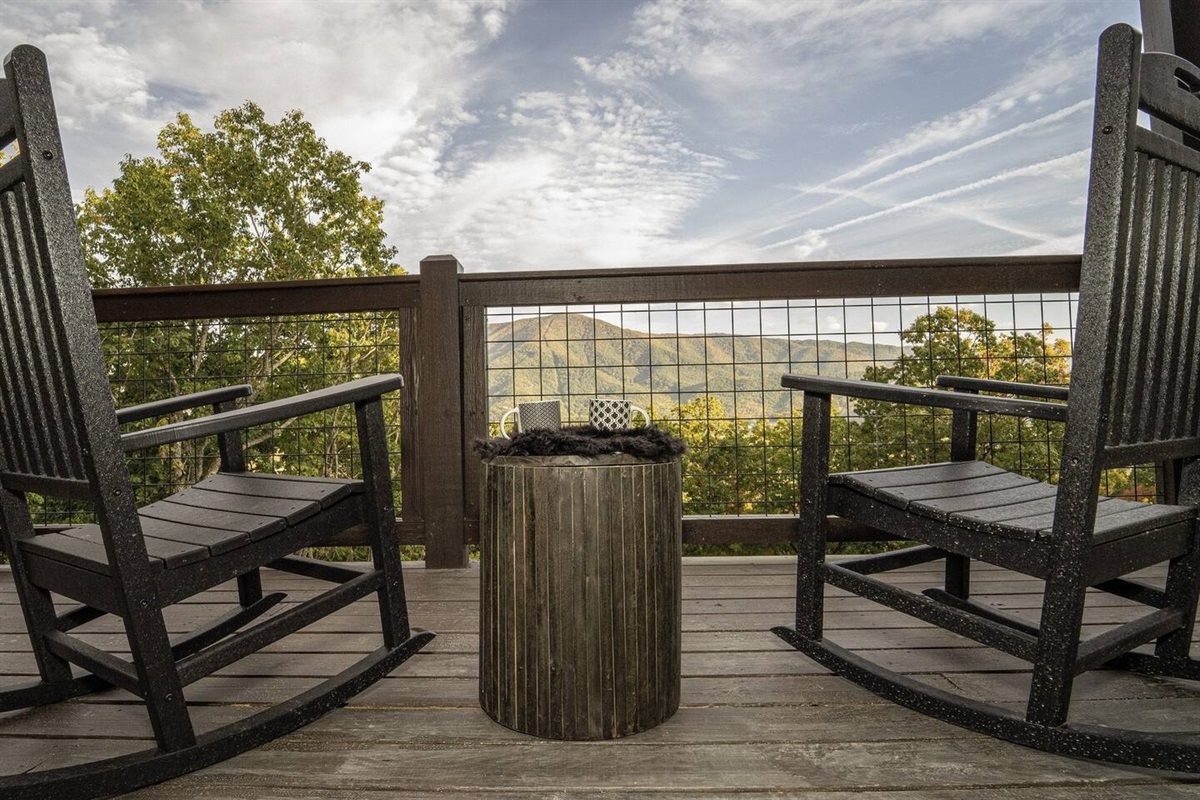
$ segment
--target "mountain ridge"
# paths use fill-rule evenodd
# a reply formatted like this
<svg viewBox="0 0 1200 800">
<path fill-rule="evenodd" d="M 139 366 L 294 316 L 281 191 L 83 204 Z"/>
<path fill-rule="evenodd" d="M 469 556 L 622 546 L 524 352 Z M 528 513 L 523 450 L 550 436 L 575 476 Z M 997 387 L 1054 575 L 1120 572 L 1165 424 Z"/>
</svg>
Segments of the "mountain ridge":
<svg viewBox="0 0 1200 800">
<path fill-rule="evenodd" d="M 557 313 L 489 324 L 487 331 L 488 384 L 493 418 L 519 401 L 541 397 L 571 397 L 570 420 L 586 419 L 586 398 L 598 396 L 623 396 L 640 406 L 653 405 L 659 413 L 707 394 L 717 398 L 732 417 L 745 418 L 791 416 L 794 393 L 779 386 L 779 379 L 784 373 L 859 378 L 870 365 L 888 366 L 902 353 L 902 347 L 827 339 L 796 339 L 725 334 L 654 334 L 625 328 L 582 314 Z"/>
</svg>

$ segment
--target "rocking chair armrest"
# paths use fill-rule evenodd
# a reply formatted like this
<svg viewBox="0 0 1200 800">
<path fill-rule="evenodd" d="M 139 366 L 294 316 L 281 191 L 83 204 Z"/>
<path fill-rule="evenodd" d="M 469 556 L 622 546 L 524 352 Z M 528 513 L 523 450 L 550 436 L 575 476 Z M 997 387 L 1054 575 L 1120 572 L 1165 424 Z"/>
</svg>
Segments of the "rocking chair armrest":
<svg viewBox="0 0 1200 800">
<path fill-rule="evenodd" d="M 162 417 L 178 411 L 227 402 L 252 395 L 253 391 L 249 383 L 188 394 L 126 407 L 117 410 L 117 420 L 120 425 L 155 417 Z"/>
<path fill-rule="evenodd" d="M 848 379 L 795 375 L 783 375 L 781 382 L 782 387 L 827 395 L 839 395 L 880 401 L 1027 417 L 1055 421 L 1065 421 L 1067 417 L 1067 405 L 1040 401 L 988 396 L 935 389 L 929 389 Z"/>
<path fill-rule="evenodd" d="M 987 391 L 1052 400 L 1067 401 L 1070 387 L 1062 385 L 1036 384 L 946 375 L 939 375 L 936 380 L 937 387 L 969 391 Z"/>
<path fill-rule="evenodd" d="M 385 374 L 360 379 L 282 399 L 125 434 L 121 437 L 123 448 L 127 452 L 224 433 L 309 414 L 343 405 L 371 400 L 402 387 L 403 379 L 399 374 Z"/>
</svg>

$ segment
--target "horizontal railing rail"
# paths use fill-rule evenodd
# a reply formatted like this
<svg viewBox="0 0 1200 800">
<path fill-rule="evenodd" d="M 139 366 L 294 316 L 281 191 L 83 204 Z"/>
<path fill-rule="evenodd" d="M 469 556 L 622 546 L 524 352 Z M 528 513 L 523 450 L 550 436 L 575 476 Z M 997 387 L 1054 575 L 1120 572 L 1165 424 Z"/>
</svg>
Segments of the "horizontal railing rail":
<svg viewBox="0 0 1200 800">
<path fill-rule="evenodd" d="M 416 307 L 419 302 L 419 275 L 235 284 L 99 289 L 92 292 L 98 322 L 121 322 L 187 320 L 252 316 L 283 316 L 322 313 L 385 311 Z"/>
<path fill-rule="evenodd" d="M 97 316 L 103 324 L 386 311 L 399 313 L 402 372 L 407 382 L 401 403 L 403 513 L 397 528 L 403 542 L 426 544 L 429 566 L 453 567 L 465 564 L 467 544 L 479 538 L 479 460 L 470 452 L 471 443 L 489 432 L 487 338 L 488 308 L 648 303 L 678 303 L 912 296 L 1062 293 L 1078 291 L 1081 256 L 1060 256 L 915 259 L 681 266 L 592 270 L 465 273 L 453 255 L 425 258 L 417 275 L 251 284 L 105 289 L 93 292 Z M 690 516 L 684 522 L 685 541 L 696 543 L 788 542 L 794 530 L 790 515 Z M 877 537 L 874 531 L 839 522 L 834 535 L 844 541 Z"/>
<path fill-rule="evenodd" d="M 975 294 L 1025 292 L 1061 292 L 1078 290 L 1082 257 L 1075 255 L 1058 256 L 949 258 L 742 264 L 559 271 L 536 271 L 463 274 L 460 292 L 462 306 L 511 306 L 592 303 L 676 302 L 714 300 L 750 300 L 888 296 L 911 294 L 916 287 L 923 294 Z"/>
<path fill-rule="evenodd" d="M 926 295 L 1077 291 L 1082 257 L 1076 255 L 1061 256 L 915 259 L 714 265 L 593 270 L 496 272 L 459 275 L 461 305 L 470 307 L 602 303 L 889 296 L 911 293 L 916 288 Z M 387 310 L 420 306 L 421 275 L 253 283 L 98 289 L 92 293 L 99 322 L 175 320 Z"/>
</svg>

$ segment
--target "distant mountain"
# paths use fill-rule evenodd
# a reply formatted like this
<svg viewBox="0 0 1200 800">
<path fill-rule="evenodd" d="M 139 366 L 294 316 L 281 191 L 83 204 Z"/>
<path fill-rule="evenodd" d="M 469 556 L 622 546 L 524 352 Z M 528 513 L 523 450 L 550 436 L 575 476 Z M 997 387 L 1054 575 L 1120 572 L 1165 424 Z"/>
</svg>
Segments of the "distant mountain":
<svg viewBox="0 0 1200 800">
<path fill-rule="evenodd" d="M 512 398 L 572 397 L 571 420 L 581 422 L 586 418 L 586 398 L 597 396 L 624 396 L 643 408 L 652 403 L 660 412 L 706 394 L 716 396 L 731 415 L 741 418 L 788 416 L 794 394 L 779 387 L 780 376 L 786 373 L 858 378 L 872 364 L 889 365 L 901 354 L 901 347 L 821 339 L 794 339 L 726 335 L 654 334 L 626 329 L 582 314 L 554 314 L 489 325 L 488 334 L 489 388 L 494 418 L 512 405 Z"/>
</svg>

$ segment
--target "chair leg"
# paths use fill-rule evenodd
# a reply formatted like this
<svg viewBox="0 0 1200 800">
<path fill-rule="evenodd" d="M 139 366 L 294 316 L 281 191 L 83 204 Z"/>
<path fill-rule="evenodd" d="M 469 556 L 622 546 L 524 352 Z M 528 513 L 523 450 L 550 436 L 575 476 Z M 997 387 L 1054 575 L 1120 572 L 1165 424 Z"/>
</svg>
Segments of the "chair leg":
<svg viewBox="0 0 1200 800">
<path fill-rule="evenodd" d="M 14 580 L 41 679 L 45 684 L 72 681 L 72 670 L 68 661 L 50 652 L 43 642 L 42 633 L 58 628 L 57 614 L 50 593 L 32 584 L 29 580 L 21 557 L 11 557 L 10 562 Z M 34 535 L 23 494 L 0 490 L 0 514 L 4 523 L 0 527 L 0 541 L 8 553 L 15 554 L 20 539 Z"/>
<path fill-rule="evenodd" d="M 948 554 L 945 561 L 945 571 L 944 588 L 947 593 L 959 599 L 968 599 L 970 595 L 970 571 L 971 563 L 969 558 L 955 554 Z"/>
<path fill-rule="evenodd" d="M 241 431 L 231 431 L 218 435 L 217 440 L 222 472 L 239 473 L 247 471 Z M 256 568 L 254 571 L 238 576 L 237 582 L 240 605 L 244 608 L 250 607 L 262 600 L 263 594 L 260 571 Z M 232 400 L 214 405 L 214 413 L 221 413 L 233 410 L 237 407 L 236 401 Z"/>
<path fill-rule="evenodd" d="M 32 585 L 21 579 L 23 575 L 16 580 L 18 593 L 29 631 L 32 646 L 41 679 L 46 683 L 70 682 L 73 678 L 70 663 L 52 652 L 45 646 L 42 636 L 45 632 L 57 629 L 57 617 L 50 593 Z"/>
<path fill-rule="evenodd" d="M 389 647 L 397 647 L 411 636 L 398 545 L 396 538 L 394 505 L 386 447 L 386 435 L 381 401 L 377 398 L 371 401 L 356 404 L 357 425 L 365 488 L 366 522 L 371 541 L 375 568 L 383 572 L 384 580 L 378 594 L 384 642 Z"/>
<path fill-rule="evenodd" d="M 255 569 L 237 577 L 239 603 L 244 609 L 251 606 L 263 599 L 263 591 L 260 569 Z"/>
<path fill-rule="evenodd" d="M 196 741 L 175 661 L 161 612 L 156 608 L 139 608 L 132 609 L 124 621 L 132 656 L 143 690 L 143 696 L 160 750 L 168 752 L 194 746 Z"/>
<path fill-rule="evenodd" d="M 1160 638 L 1155 645 L 1155 656 L 1165 659 L 1187 659 L 1190 655 L 1192 636 L 1197 614 L 1197 605 L 1200 600 L 1200 523 L 1192 546 L 1187 553 L 1174 559 L 1170 562 L 1165 586 L 1169 607 L 1181 609 L 1184 616 L 1183 622 L 1178 629 Z"/>
<path fill-rule="evenodd" d="M 970 461 L 977 458 L 978 436 L 978 412 L 960 409 L 952 411 L 951 460 L 957 462 Z M 960 600 L 967 600 L 970 596 L 970 558 L 952 553 L 946 557 L 945 564 L 944 591 L 951 596 Z M 978 391 L 966 389 L 958 389 L 954 391 L 978 395 Z"/>
<path fill-rule="evenodd" d="M 823 636 L 823 608 L 824 586 L 820 568 L 824 560 L 827 535 L 827 486 L 829 470 L 829 444 L 831 403 L 830 396 L 805 391 L 803 411 L 803 433 L 800 492 L 800 507 L 795 545 L 797 553 L 796 617 L 795 632 L 812 640 L 820 640 Z"/>
<path fill-rule="evenodd" d="M 1038 644 L 1026 714 L 1027 721 L 1046 726 L 1060 726 L 1066 721 L 1070 703 L 1081 629 L 1086 588 L 1077 570 L 1073 574 L 1055 576 L 1047 580 L 1039 629 Z"/>
</svg>

